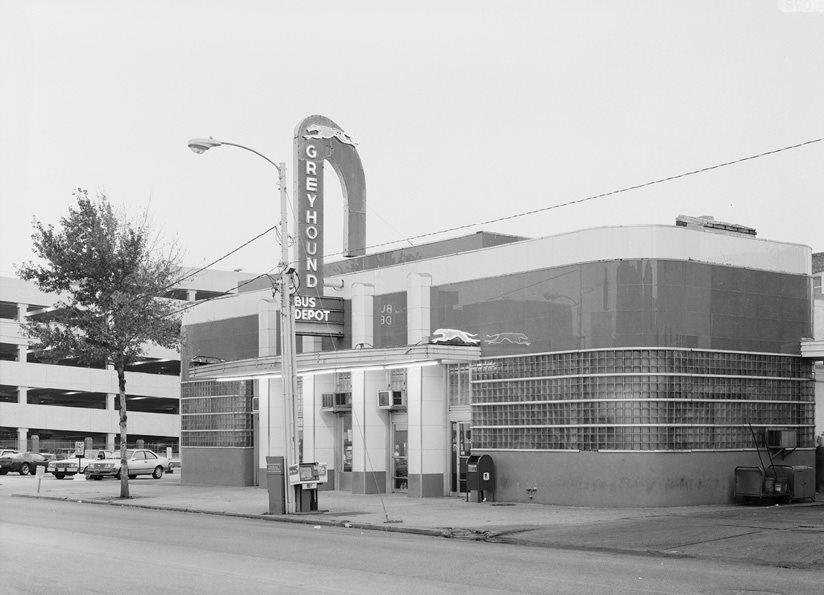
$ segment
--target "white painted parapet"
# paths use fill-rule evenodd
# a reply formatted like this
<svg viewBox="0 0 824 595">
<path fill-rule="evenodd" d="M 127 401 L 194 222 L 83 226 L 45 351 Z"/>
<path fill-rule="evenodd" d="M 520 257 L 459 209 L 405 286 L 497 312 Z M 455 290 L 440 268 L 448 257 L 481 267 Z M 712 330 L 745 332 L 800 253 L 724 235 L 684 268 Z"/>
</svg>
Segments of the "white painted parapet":
<svg viewBox="0 0 824 595">
<path fill-rule="evenodd" d="M 408 275 L 407 298 L 407 345 L 413 345 L 419 342 L 426 341 L 431 333 L 430 324 L 430 303 L 432 280 L 431 275 L 424 273 L 413 273 Z"/>
<path fill-rule="evenodd" d="M 351 339 L 352 343 L 352 348 L 359 344 L 373 344 L 373 334 L 374 322 L 373 318 L 374 298 L 374 285 L 366 283 L 355 283 L 351 289 L 352 293 L 351 298 L 352 306 L 352 335 Z"/>
</svg>

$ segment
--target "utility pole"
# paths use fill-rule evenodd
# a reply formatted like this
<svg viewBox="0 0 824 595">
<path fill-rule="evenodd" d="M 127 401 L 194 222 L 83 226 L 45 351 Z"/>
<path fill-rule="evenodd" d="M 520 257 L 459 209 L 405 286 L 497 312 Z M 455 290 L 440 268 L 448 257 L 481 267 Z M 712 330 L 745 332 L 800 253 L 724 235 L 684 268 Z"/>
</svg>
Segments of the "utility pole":
<svg viewBox="0 0 824 595">
<path fill-rule="evenodd" d="M 297 512 L 295 489 L 289 484 L 288 466 L 300 464 L 298 413 L 296 399 L 296 341 L 294 323 L 293 304 L 290 288 L 294 268 L 290 264 L 288 238 L 288 223 L 286 183 L 286 165 L 282 162 L 277 166 L 280 191 L 281 211 L 281 274 L 280 281 L 281 303 L 280 314 L 281 366 L 283 389 L 285 421 L 284 426 L 286 430 L 285 436 L 287 457 L 287 467 L 284 471 L 285 491 L 288 515 Z"/>
<path fill-rule="evenodd" d="M 297 511 L 295 490 L 289 485 L 288 474 L 288 466 L 300 464 L 298 413 L 296 402 L 296 343 L 293 308 L 290 289 L 291 281 L 295 271 L 290 264 L 288 238 L 288 202 L 286 184 L 286 167 L 284 162 L 277 164 L 263 154 L 249 147 L 240 144 L 217 140 L 210 138 L 196 138 L 189 141 L 188 146 L 195 154 L 200 154 L 212 148 L 225 145 L 240 148 L 255 154 L 262 158 L 277 169 L 280 194 L 281 218 L 281 263 L 280 284 L 281 302 L 280 308 L 281 370 L 283 391 L 284 423 L 284 448 L 286 463 L 284 471 L 284 491 L 287 507 L 287 513 L 293 513 Z M 269 413 L 268 432 L 271 437 L 271 394 L 268 409 Z M 271 440 L 267 439 L 268 449 L 271 454 Z"/>
</svg>

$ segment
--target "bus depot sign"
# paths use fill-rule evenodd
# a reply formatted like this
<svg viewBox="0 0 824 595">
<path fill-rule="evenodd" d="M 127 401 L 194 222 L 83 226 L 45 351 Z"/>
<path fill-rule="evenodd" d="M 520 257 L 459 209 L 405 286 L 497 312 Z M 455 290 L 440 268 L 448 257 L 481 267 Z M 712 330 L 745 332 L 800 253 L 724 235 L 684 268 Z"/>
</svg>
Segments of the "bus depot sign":
<svg viewBox="0 0 824 595">
<path fill-rule="evenodd" d="M 327 336 L 344 336 L 344 306 L 342 298 L 305 296 L 297 295 L 294 299 L 295 334 L 300 335 Z"/>
<path fill-rule="evenodd" d="M 299 123 L 294 133 L 295 181 L 295 195 L 297 199 L 297 268 L 302 292 L 307 295 L 322 296 L 324 283 L 323 264 L 324 247 L 323 234 L 324 188 L 323 182 L 324 164 L 329 162 L 341 182 L 344 205 L 343 256 L 351 257 L 365 254 L 365 179 L 361 161 L 353 140 L 333 121 L 321 115 L 311 115 Z"/>
</svg>

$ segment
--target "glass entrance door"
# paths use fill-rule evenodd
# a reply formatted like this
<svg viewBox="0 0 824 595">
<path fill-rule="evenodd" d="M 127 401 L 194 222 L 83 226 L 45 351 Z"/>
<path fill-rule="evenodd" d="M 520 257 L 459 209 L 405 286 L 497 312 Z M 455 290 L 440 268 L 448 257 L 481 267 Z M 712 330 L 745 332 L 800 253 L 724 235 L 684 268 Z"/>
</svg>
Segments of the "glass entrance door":
<svg viewBox="0 0 824 595">
<path fill-rule="evenodd" d="M 391 467 L 391 491 L 396 492 L 408 492 L 408 426 L 406 422 L 393 422 L 392 427 L 392 442 L 393 446 Z"/>
<path fill-rule="evenodd" d="M 337 489 L 347 491 L 352 491 L 353 449 L 352 416 L 351 412 L 338 415 L 338 438 L 337 442 L 338 446 L 338 463 L 337 467 L 339 480 Z"/>
<path fill-rule="evenodd" d="M 451 494 L 456 495 L 465 494 L 467 490 L 466 485 L 467 461 L 471 453 L 471 431 L 469 422 L 451 422 L 452 447 L 451 468 Z"/>
</svg>

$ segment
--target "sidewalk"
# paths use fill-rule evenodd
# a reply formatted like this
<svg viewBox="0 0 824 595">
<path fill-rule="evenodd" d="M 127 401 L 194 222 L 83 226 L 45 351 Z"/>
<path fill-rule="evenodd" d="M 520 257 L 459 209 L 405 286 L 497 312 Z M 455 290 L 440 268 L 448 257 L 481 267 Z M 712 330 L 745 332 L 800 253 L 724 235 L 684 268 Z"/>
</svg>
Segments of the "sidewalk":
<svg viewBox="0 0 824 595">
<path fill-rule="evenodd" d="M 354 495 L 344 492 L 319 492 L 319 508 L 327 512 L 292 515 L 268 515 L 268 490 L 255 487 L 181 486 L 179 474 L 157 481 L 141 478 L 130 481 L 130 500 L 119 500 L 119 481 L 82 481 L 43 479 L 38 496 L 35 478 L 3 479 L 0 495 L 62 499 L 89 503 L 241 516 L 270 521 L 400 532 L 531 546 L 674 557 L 708 558 L 824 571 L 824 502 L 794 504 L 783 506 L 705 506 L 662 508 L 589 508 L 520 503 L 467 502 L 462 498 L 409 498 L 404 494 Z"/>
</svg>

